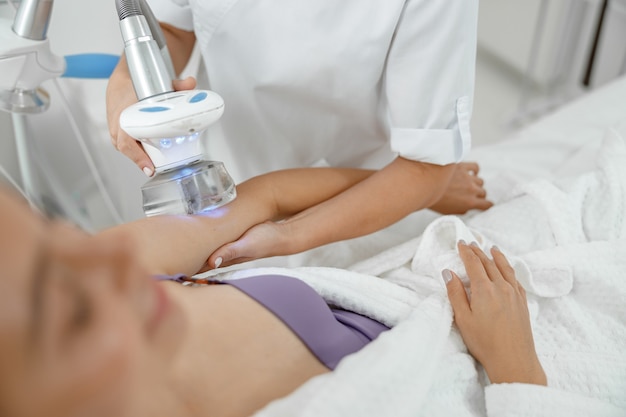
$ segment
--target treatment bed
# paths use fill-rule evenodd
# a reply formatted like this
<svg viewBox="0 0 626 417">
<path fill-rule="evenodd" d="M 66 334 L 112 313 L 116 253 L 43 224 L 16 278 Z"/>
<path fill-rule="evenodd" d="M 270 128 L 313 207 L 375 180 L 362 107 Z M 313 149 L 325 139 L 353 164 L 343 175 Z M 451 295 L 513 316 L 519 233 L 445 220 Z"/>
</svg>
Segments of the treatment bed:
<svg viewBox="0 0 626 417">
<path fill-rule="evenodd" d="M 485 212 L 474 212 L 461 216 L 442 216 L 425 210 L 385 230 L 366 237 L 329 245 L 293 257 L 275 258 L 232 268 L 218 274 L 222 279 L 236 279 L 258 273 L 288 274 L 302 279 L 318 290 L 329 303 L 364 314 L 394 327 L 360 351 L 344 359 L 334 372 L 313 379 L 287 397 L 276 401 L 259 411 L 256 416 L 558 416 L 626 416 L 626 171 L 626 77 L 582 97 L 498 143 L 474 149 L 469 159 L 479 162 L 488 193 L 496 206 Z M 453 322 L 453 317 L 440 272 L 447 267 L 467 279 L 454 245 L 459 239 L 478 242 L 484 250 L 495 244 L 507 255 L 527 293 L 537 352 L 548 377 L 548 387 L 519 384 L 489 385 L 483 369 L 468 353 Z"/>
</svg>

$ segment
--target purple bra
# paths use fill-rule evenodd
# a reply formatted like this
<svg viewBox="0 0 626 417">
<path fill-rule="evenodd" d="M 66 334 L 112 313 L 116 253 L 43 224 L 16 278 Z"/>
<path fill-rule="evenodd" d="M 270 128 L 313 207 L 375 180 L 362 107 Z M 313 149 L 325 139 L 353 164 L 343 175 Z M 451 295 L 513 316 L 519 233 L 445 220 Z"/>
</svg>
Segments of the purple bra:
<svg viewBox="0 0 626 417">
<path fill-rule="evenodd" d="M 346 356 L 359 350 L 389 328 L 378 322 L 369 318 L 349 311 L 329 307 L 320 295 L 307 284 L 296 278 L 279 275 L 261 275 L 253 277 L 226 281 L 210 281 L 216 284 L 227 284 L 233 286 L 261 304 L 278 318 L 296 334 L 315 356 L 327 367 L 332 370 Z M 183 276 L 157 276 L 156 279 L 164 279 L 183 282 Z"/>
</svg>

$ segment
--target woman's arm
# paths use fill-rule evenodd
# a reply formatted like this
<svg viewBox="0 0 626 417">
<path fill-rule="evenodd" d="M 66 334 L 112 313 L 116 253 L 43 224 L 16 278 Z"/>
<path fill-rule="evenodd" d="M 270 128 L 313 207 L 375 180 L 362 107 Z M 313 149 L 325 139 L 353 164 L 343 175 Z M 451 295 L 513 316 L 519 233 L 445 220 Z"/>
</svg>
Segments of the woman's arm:
<svg viewBox="0 0 626 417">
<path fill-rule="evenodd" d="M 278 171 L 253 178 L 237 186 L 237 198 L 232 202 L 222 207 L 203 214 L 191 216 L 156 216 L 117 226 L 101 233 L 129 235 L 137 249 L 140 260 L 153 274 L 172 274 L 181 273 L 192 275 L 198 272 L 204 264 L 209 254 L 225 243 L 238 239 L 244 232 L 254 225 L 269 220 L 277 220 L 291 216 L 309 207 L 329 199 L 370 176 L 372 171 L 353 169 L 329 168 L 309 168 Z"/>
<path fill-rule="evenodd" d="M 120 128 L 119 123 L 120 114 L 128 107 L 137 101 L 125 56 L 123 55 L 107 83 L 106 99 L 107 118 L 110 136 L 115 147 L 134 162 L 149 176 L 153 175 L 154 165 L 139 143 Z M 180 74 L 188 63 L 195 43 L 195 34 L 175 28 L 166 24 L 161 24 L 176 73 Z M 195 80 L 191 78 L 182 81 L 176 80 L 173 87 L 177 90 L 195 89 Z"/>
</svg>

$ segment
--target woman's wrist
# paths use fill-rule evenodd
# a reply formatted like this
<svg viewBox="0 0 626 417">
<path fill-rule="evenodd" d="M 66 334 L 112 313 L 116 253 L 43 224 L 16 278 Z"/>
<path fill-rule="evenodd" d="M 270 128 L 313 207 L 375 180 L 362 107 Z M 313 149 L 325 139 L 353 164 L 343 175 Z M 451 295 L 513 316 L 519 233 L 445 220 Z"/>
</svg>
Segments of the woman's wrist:
<svg viewBox="0 0 626 417">
<path fill-rule="evenodd" d="M 490 381 L 495 384 L 504 383 L 523 383 L 547 386 L 547 377 L 537 357 L 531 360 L 498 365 L 484 366 Z"/>
<path fill-rule="evenodd" d="M 297 215 L 289 219 L 275 223 L 280 233 L 278 234 L 280 237 L 276 243 L 276 248 L 278 253 L 286 255 L 289 255 L 303 252 L 317 246 L 312 242 L 310 240 L 312 236 L 312 231 L 304 229 L 298 215 Z"/>
</svg>

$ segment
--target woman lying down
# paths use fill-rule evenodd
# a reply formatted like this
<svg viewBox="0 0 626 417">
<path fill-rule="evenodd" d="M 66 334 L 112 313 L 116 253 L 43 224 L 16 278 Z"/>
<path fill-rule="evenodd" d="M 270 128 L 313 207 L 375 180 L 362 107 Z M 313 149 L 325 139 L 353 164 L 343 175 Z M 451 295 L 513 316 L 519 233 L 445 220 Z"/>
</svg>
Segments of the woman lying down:
<svg viewBox="0 0 626 417">
<path fill-rule="evenodd" d="M 283 276 L 262 276 L 198 287 L 180 285 L 191 275 L 202 269 L 207 258 L 221 243 L 235 240 L 251 226 L 269 219 L 285 218 L 323 200 L 364 178 L 367 172 L 341 169 L 306 169 L 272 173 L 240 184 L 236 201 L 217 211 L 196 217 L 154 217 L 130 223 L 90 236 L 66 224 L 49 221 L 28 210 L 28 206 L 4 190 L 0 191 L 0 415 L 16 417 L 130 416 L 248 416 L 274 399 L 286 396 L 314 376 L 333 371 L 339 361 L 363 347 L 389 328 L 369 318 L 347 311 L 331 309 L 313 289 L 297 279 Z M 517 382 L 546 385 L 546 377 L 536 355 L 529 320 L 525 294 L 504 257 L 495 247 L 488 256 L 476 247 L 459 242 L 458 251 L 472 283 L 471 303 L 456 273 L 446 270 L 442 274 L 461 334 L 471 353 L 482 363 L 492 383 Z"/>
</svg>

